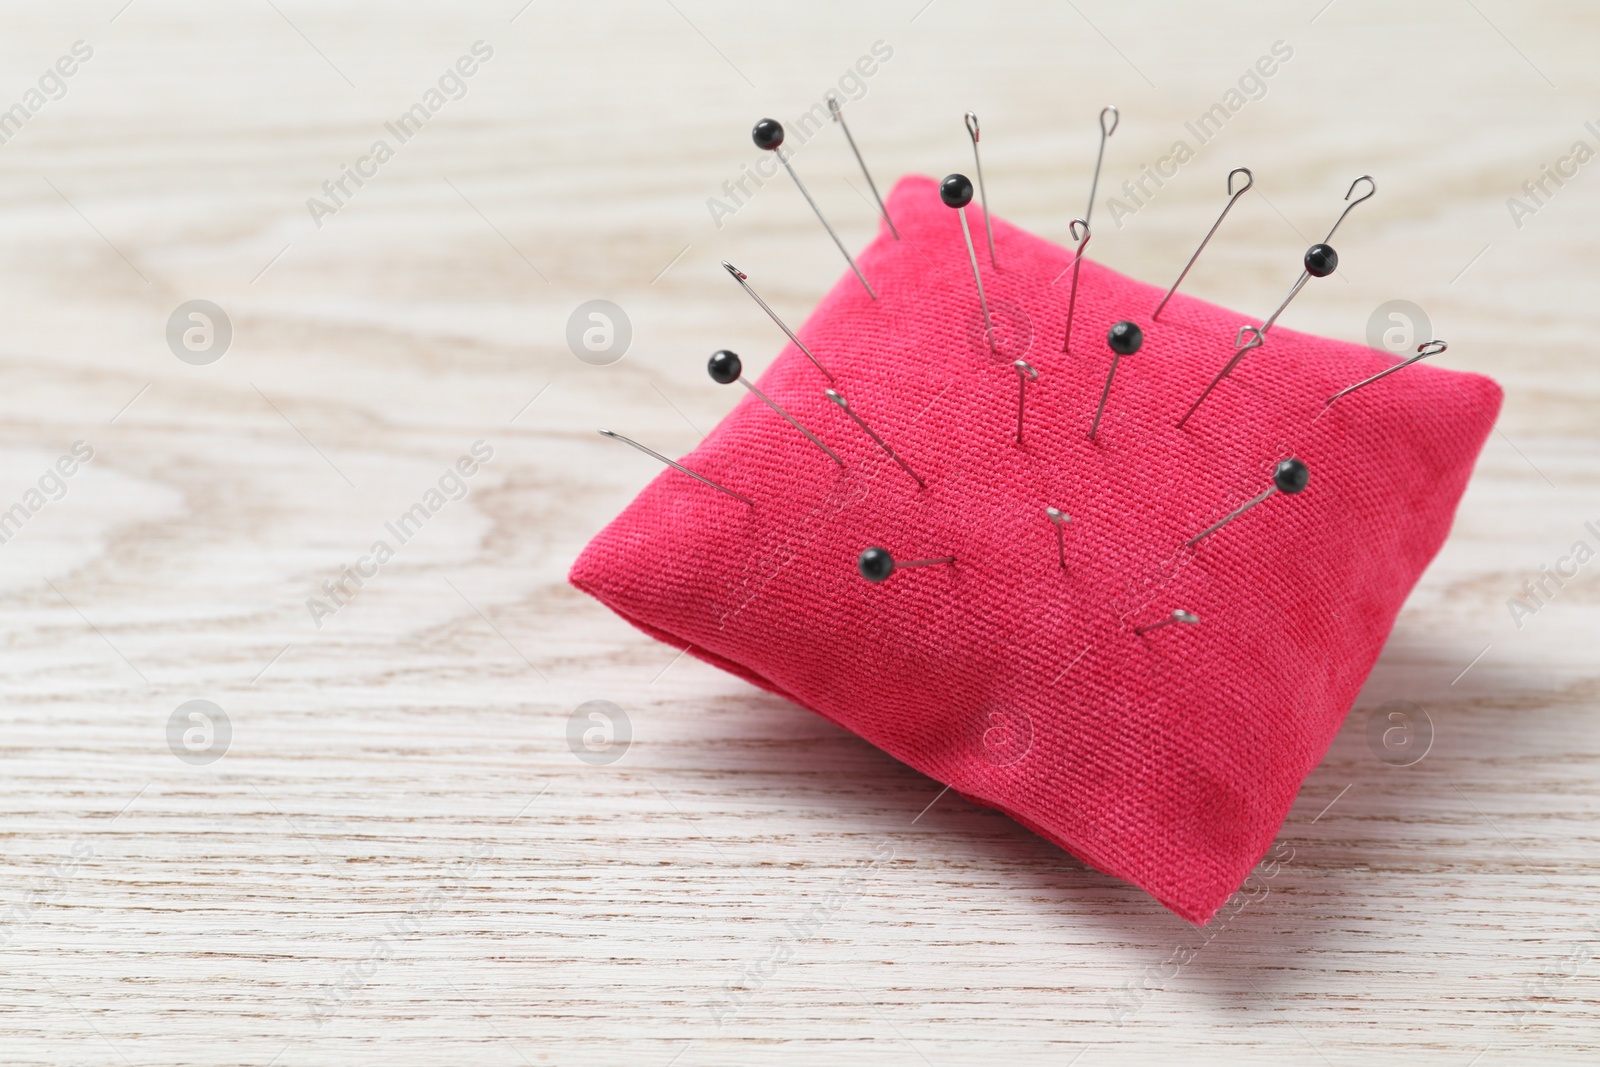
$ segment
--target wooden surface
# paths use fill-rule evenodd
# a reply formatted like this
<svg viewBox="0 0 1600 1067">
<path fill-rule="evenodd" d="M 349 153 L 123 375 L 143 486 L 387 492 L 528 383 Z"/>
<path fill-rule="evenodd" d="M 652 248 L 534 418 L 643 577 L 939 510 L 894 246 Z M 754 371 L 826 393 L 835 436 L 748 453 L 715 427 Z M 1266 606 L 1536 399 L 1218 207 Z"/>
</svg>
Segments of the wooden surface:
<svg viewBox="0 0 1600 1067">
<path fill-rule="evenodd" d="M 4 8 L 0 106 L 16 100 L 78 39 L 94 54 L 0 149 L 0 509 L 19 502 L 75 440 L 94 453 L 0 550 L 4 642 L 0 734 L 0 1062 L 85 1064 L 705 1064 L 1592 1063 L 1600 1053 L 1600 729 L 1600 563 L 1589 563 L 1519 629 L 1505 603 L 1600 521 L 1594 233 L 1600 220 L 1600 162 L 1589 162 L 1516 225 L 1505 201 L 1593 132 L 1599 14 L 1580 3 L 1305 1 L 1193 5 L 729 2 L 326 4 L 66 0 Z M 1057 241 L 1084 206 L 1102 103 L 1121 106 L 1096 206 L 1098 259 L 1165 285 L 1221 206 L 1227 169 L 1249 164 L 1257 177 L 1184 289 L 1259 315 L 1273 307 L 1354 176 L 1372 173 L 1380 193 L 1340 230 L 1341 274 L 1300 296 L 1285 325 L 1361 341 L 1373 310 L 1391 298 L 1419 303 L 1451 347 L 1439 364 L 1494 374 L 1508 398 L 1448 544 L 1412 598 L 1356 709 L 1286 821 L 1274 873 L 1204 930 L 814 717 L 645 638 L 563 583 L 575 553 L 656 471 L 651 462 L 593 434 L 602 424 L 681 454 L 737 399 L 704 378 L 705 353 L 732 346 L 759 370 L 778 349 L 776 332 L 716 266 L 731 258 L 797 323 L 843 268 L 793 187 L 774 180 L 717 227 L 705 202 L 758 157 L 745 132 L 757 116 L 803 113 L 879 40 L 892 49 L 847 112 L 877 180 L 968 168 L 963 110 L 979 113 L 994 210 Z M 1172 180 L 1118 229 L 1105 203 L 1278 40 L 1294 54 Z M 305 606 L 479 440 L 494 457 L 320 629 Z M 319 229 L 306 205 L 480 39 L 494 56 Z M 842 137 L 824 128 L 795 163 L 852 247 L 869 239 L 874 215 Z M 567 349 L 568 314 L 597 297 L 624 307 L 635 336 L 621 362 L 592 367 Z M 209 366 L 179 361 L 163 335 L 174 308 L 214 300 L 232 320 L 232 347 Z M 1426 758 L 1392 767 L 1367 744 L 1367 719 L 1390 700 L 1420 705 L 1434 726 Z M 568 714 L 597 698 L 625 709 L 633 740 L 614 763 L 589 765 L 568 748 Z M 221 760 L 186 763 L 168 746 L 168 718 L 190 699 L 218 704 L 233 733 Z"/>
</svg>

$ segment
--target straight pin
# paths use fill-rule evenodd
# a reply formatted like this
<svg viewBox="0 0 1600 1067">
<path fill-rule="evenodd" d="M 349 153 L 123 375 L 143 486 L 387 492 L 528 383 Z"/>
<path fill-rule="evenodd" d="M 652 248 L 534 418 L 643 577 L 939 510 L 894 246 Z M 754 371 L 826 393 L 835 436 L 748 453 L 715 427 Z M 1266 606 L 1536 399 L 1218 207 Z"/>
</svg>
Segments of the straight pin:
<svg viewBox="0 0 1600 1067">
<path fill-rule="evenodd" d="M 1445 352 L 1448 346 L 1445 341 L 1434 339 L 1417 346 L 1417 354 L 1396 365 L 1379 372 L 1372 376 L 1348 387 L 1331 397 L 1325 403 L 1326 408 L 1342 397 L 1382 378 L 1405 368 L 1428 356 Z"/>
<path fill-rule="evenodd" d="M 1248 168 L 1240 167 L 1228 172 L 1227 187 L 1230 197 L 1224 208 L 1187 263 L 1152 314 L 1152 321 L 1158 320 L 1160 313 L 1182 282 L 1239 198 L 1253 186 L 1253 174 Z M 1233 188 L 1235 175 L 1243 174 L 1246 178 L 1246 183 L 1236 193 Z"/>
<path fill-rule="evenodd" d="M 1064 525 L 1072 522 L 1071 518 L 1059 509 L 1052 506 L 1045 509 L 1047 516 L 1055 527 L 1058 549 L 1058 555 L 1060 567 L 1063 571 L 1067 569 L 1064 548 Z"/>
<path fill-rule="evenodd" d="M 834 376 L 820 361 L 764 300 L 748 285 L 747 276 L 726 260 L 720 264 L 741 286 L 769 316 L 798 348 L 804 353 L 831 382 L 836 380 Z"/>
<path fill-rule="evenodd" d="M 943 203 L 957 212 L 976 285 L 984 318 L 986 339 L 992 352 L 997 352 L 991 316 L 982 283 L 975 251 L 966 217 L 965 209 L 972 199 L 973 191 L 972 183 L 965 175 L 954 173 L 947 176 L 940 184 L 940 196 Z"/>
<path fill-rule="evenodd" d="M 1090 440 L 1094 440 L 1104 411 L 1115 374 L 1121 357 L 1137 353 L 1142 347 L 1142 330 L 1134 323 L 1127 321 L 1120 321 L 1109 329 L 1107 340 L 1113 354 L 1113 360 L 1093 423 L 1088 436 Z"/>
<path fill-rule="evenodd" d="M 1201 621 L 1197 615 L 1182 609 L 1175 609 L 1169 616 L 1159 621 L 1140 627 L 1135 628 L 1135 635 L 1142 635 L 1156 629 L 1175 623 L 1192 625 Z"/>
<path fill-rule="evenodd" d="M 897 569 L 933 565 L 952 564 L 956 561 L 954 556 L 948 556 L 900 562 L 895 561 L 887 549 L 879 547 L 870 547 L 862 552 L 858 558 L 858 570 L 862 577 L 875 584 L 883 582 Z"/>
<path fill-rule="evenodd" d="M 987 203 L 986 190 L 978 148 L 980 137 L 978 116 L 970 111 L 966 111 L 964 118 L 964 123 L 971 139 L 974 155 L 975 169 L 977 176 L 980 200 L 984 213 L 988 247 L 991 255 L 991 265 L 998 270 L 990 211 Z"/>
<path fill-rule="evenodd" d="M 827 102 L 834 121 L 840 125 L 869 187 L 879 207 L 881 214 L 896 240 L 900 240 L 900 235 L 891 218 L 844 119 L 841 104 L 836 94 L 830 90 L 826 95 Z"/>
<path fill-rule="evenodd" d="M 851 409 L 848 401 L 834 389 L 827 389 L 824 394 L 859 426 L 903 469 L 916 481 L 921 488 L 926 488 L 926 483 L 884 440 Z"/>
<path fill-rule="evenodd" d="M 607 429 L 598 429 L 600 434 L 627 444 L 638 450 L 651 456 L 673 468 L 719 491 L 736 498 L 753 507 L 755 502 L 747 497 L 723 486 L 716 482 L 697 473 L 636 441 Z"/>
<path fill-rule="evenodd" d="M 1244 325 L 1239 328 L 1236 335 L 1236 351 L 1230 360 L 1218 373 L 1177 424 L 1178 429 L 1182 429 L 1188 420 L 1203 402 L 1222 380 L 1227 377 L 1249 351 L 1259 347 L 1264 343 L 1265 337 L 1261 330 L 1251 325 Z M 1246 334 L 1250 335 L 1250 340 L 1245 340 Z"/>
<path fill-rule="evenodd" d="M 1115 131 L 1120 121 L 1118 109 L 1112 104 L 1101 109 L 1099 117 L 1099 125 L 1101 133 L 1098 153 L 1089 196 L 1089 202 L 1084 217 L 1085 225 L 1091 219 L 1104 153 L 1106 142 Z M 1110 127 L 1105 126 L 1108 112 L 1112 120 Z"/>
<path fill-rule="evenodd" d="M 1023 433 L 1026 387 L 1028 380 L 1038 380 L 1039 372 L 1025 361 L 1019 359 L 1012 364 L 1019 376 L 1019 399 L 1017 417 L 1016 444 L 1020 446 L 1023 442 Z"/>
<path fill-rule="evenodd" d="M 1253 507 L 1279 492 L 1292 495 L 1305 490 L 1309 476 L 1306 464 L 1292 457 L 1281 461 L 1276 465 L 1271 486 L 1186 542 L 1191 547 L 1204 538 L 1240 516 Z"/>
<path fill-rule="evenodd" d="M 838 455 L 750 381 L 742 378 L 742 361 L 736 353 L 728 350 L 719 350 L 708 359 L 708 373 L 713 380 L 721 385 L 738 381 L 798 430 L 814 444 L 843 468 L 843 461 Z"/>
<path fill-rule="evenodd" d="M 774 152 L 848 263 L 871 298 L 876 299 L 876 295 L 843 243 L 828 222 L 813 198 L 799 178 L 781 148 L 784 138 L 783 126 L 775 119 L 763 118 L 752 129 L 752 140 L 758 148 Z"/>
<path fill-rule="evenodd" d="M 1283 302 L 1261 328 L 1262 336 L 1266 334 L 1282 312 L 1308 281 L 1310 277 L 1325 277 L 1337 269 L 1338 257 L 1329 244 L 1334 234 L 1346 217 L 1354 207 L 1375 195 L 1376 185 L 1370 175 L 1362 175 L 1352 182 L 1344 199 L 1347 204 L 1322 241 L 1308 249 L 1304 258 L 1304 271 L 1290 291 Z M 1369 190 L 1354 201 L 1349 200 L 1362 180 L 1369 184 Z"/>
<path fill-rule="evenodd" d="M 1089 225 L 1084 219 L 1073 219 L 1069 225 L 1069 232 L 1078 243 L 1074 256 L 1069 296 L 1069 305 L 1062 350 L 1063 354 L 1069 351 L 1070 339 L 1075 311 L 1075 303 L 1079 277 L 1079 271 L 1084 253 L 1091 236 Z M 1083 228 L 1082 236 L 1077 235 L 1079 227 Z"/>
<path fill-rule="evenodd" d="M 1308 248 L 1303 258 L 1303 271 L 1280 305 L 1260 327 L 1246 326 L 1241 328 L 1236 338 L 1237 349 L 1231 360 L 1212 381 L 1177 425 L 1181 429 L 1212 390 L 1233 370 L 1245 353 L 1264 344 L 1267 334 L 1285 309 L 1312 277 L 1324 277 L 1331 274 L 1337 269 L 1338 255 L 1328 242 L 1346 217 L 1354 207 L 1375 195 L 1376 189 L 1374 180 L 1368 175 L 1363 175 L 1353 181 L 1344 198 L 1348 203 L 1331 227 L 1323 241 Z M 1369 184 L 1369 190 L 1357 199 L 1351 200 L 1356 188 L 1363 180 Z M 1254 334 L 1247 344 L 1244 337 L 1248 331 Z"/>
</svg>

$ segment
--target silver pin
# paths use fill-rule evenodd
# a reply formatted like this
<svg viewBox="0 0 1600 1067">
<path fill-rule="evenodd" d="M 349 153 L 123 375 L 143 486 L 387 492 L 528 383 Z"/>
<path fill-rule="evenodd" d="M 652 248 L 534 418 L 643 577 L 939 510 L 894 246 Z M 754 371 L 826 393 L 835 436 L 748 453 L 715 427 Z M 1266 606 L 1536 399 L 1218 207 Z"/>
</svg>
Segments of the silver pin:
<svg viewBox="0 0 1600 1067">
<path fill-rule="evenodd" d="M 799 178 L 781 148 L 784 138 L 784 131 L 781 123 L 769 118 L 764 118 L 755 125 L 752 132 L 752 138 L 757 147 L 769 151 L 773 151 L 821 222 L 847 262 L 871 297 L 876 300 L 876 295 L 843 243 L 828 222 L 809 192 Z"/>
<path fill-rule="evenodd" d="M 1446 341 L 1434 339 L 1426 342 L 1418 346 L 1416 355 L 1340 391 L 1325 402 L 1325 407 L 1329 406 L 1342 397 L 1382 378 L 1405 368 L 1429 356 L 1447 351 Z"/>
<path fill-rule="evenodd" d="M 1068 310 L 1062 352 L 1068 353 L 1075 310 L 1076 291 L 1078 286 L 1079 272 L 1084 253 L 1091 236 L 1089 225 L 1084 219 L 1073 219 L 1069 225 L 1069 231 L 1074 240 L 1078 242 L 1073 261 Z M 1080 226 L 1083 232 L 1081 237 L 1077 234 Z"/>
<path fill-rule="evenodd" d="M 1345 199 L 1348 203 L 1331 227 L 1323 241 L 1309 247 L 1303 256 L 1303 271 L 1280 305 L 1260 327 L 1247 326 L 1241 328 L 1236 338 L 1237 351 L 1178 423 L 1180 429 L 1209 394 L 1236 366 L 1245 353 L 1264 344 L 1267 334 L 1285 309 L 1312 277 L 1324 277 L 1333 273 L 1338 267 L 1338 254 L 1328 242 L 1346 217 L 1354 207 L 1375 195 L 1376 184 L 1368 174 L 1354 180 L 1348 190 Z M 1370 190 L 1352 202 L 1350 198 L 1361 181 L 1369 182 Z M 1244 342 L 1246 331 L 1254 334 L 1249 343 Z"/>
<path fill-rule="evenodd" d="M 1175 609 L 1169 616 L 1159 621 L 1140 627 L 1135 627 L 1135 635 L 1142 635 L 1156 629 L 1176 623 L 1191 625 L 1198 623 L 1200 620 L 1198 616 L 1188 611 L 1181 609 Z"/>
<path fill-rule="evenodd" d="M 897 569 L 932 565 L 951 564 L 955 562 L 955 556 L 948 556 L 900 562 L 895 561 L 887 549 L 879 547 L 870 547 L 862 552 L 858 559 L 858 570 L 862 577 L 875 584 L 883 582 Z"/>
<path fill-rule="evenodd" d="M 1310 475 L 1305 464 L 1296 458 L 1292 457 L 1279 462 L 1276 466 L 1271 486 L 1186 542 L 1191 547 L 1204 538 L 1240 516 L 1253 507 L 1279 492 L 1292 495 L 1304 491 Z"/>
<path fill-rule="evenodd" d="M 599 434 L 622 442 L 715 489 L 740 500 L 753 507 L 755 501 L 699 474 L 636 441 L 606 429 L 598 429 Z"/>
<path fill-rule="evenodd" d="M 1136 324 L 1128 321 L 1119 321 L 1110 328 L 1107 338 L 1107 342 L 1113 353 L 1113 360 L 1089 435 L 1089 440 L 1094 440 L 1109 394 L 1119 361 L 1123 356 L 1136 354 L 1141 348 L 1143 340 L 1142 331 Z"/>
<path fill-rule="evenodd" d="M 1152 321 L 1156 320 L 1171 297 L 1182 282 L 1239 198 L 1253 186 L 1253 174 L 1248 168 L 1240 167 L 1228 172 L 1227 187 L 1230 197 L 1227 203 L 1177 278 L 1152 314 Z M 1242 173 L 1246 178 L 1246 184 L 1236 192 L 1233 188 L 1234 177 Z"/>
<path fill-rule="evenodd" d="M 947 176 L 940 184 L 940 196 L 943 203 L 955 210 L 959 218 L 977 289 L 984 318 L 986 338 L 992 351 L 997 352 L 992 321 L 981 279 L 975 251 L 966 217 L 965 209 L 972 199 L 973 189 L 971 181 L 965 175 L 954 173 Z"/>
<path fill-rule="evenodd" d="M 975 113 L 968 111 L 964 117 L 964 123 L 970 137 L 974 153 L 975 168 L 977 176 L 980 200 L 984 213 L 988 247 L 991 255 L 991 265 L 998 269 L 992 226 L 978 146 L 980 138 L 979 121 Z"/>
<path fill-rule="evenodd" d="M 748 285 L 747 276 L 730 263 L 724 260 L 721 265 L 757 303 L 790 339 L 817 367 L 831 382 L 836 380 L 834 376 L 820 361 L 764 300 Z"/>
<path fill-rule="evenodd" d="M 1092 181 L 1088 206 L 1084 216 L 1085 224 L 1091 219 L 1106 142 L 1115 131 L 1120 121 L 1118 109 L 1112 104 L 1101 109 L 1099 117 L 1099 125 L 1101 134 L 1098 154 Z M 1111 126 L 1107 129 L 1106 120 L 1108 112 L 1112 119 Z"/>
<path fill-rule="evenodd" d="M 1259 329 L 1263 337 L 1292 300 L 1312 277 L 1325 277 L 1337 270 L 1338 256 L 1329 243 L 1337 229 L 1354 207 L 1375 195 L 1376 189 L 1375 182 L 1370 175 L 1362 175 L 1353 181 L 1345 197 L 1347 204 L 1322 241 L 1308 249 L 1305 255 L 1303 272 L 1282 303 Z M 1349 200 L 1362 180 L 1368 182 L 1370 190 L 1354 201 Z"/>
<path fill-rule="evenodd" d="M 1255 326 L 1245 325 L 1239 328 L 1236 335 L 1236 351 L 1230 360 L 1213 379 L 1180 420 L 1176 427 L 1182 429 L 1188 420 L 1203 402 L 1222 380 L 1226 378 L 1248 352 L 1261 346 L 1265 340 L 1263 332 Z M 1245 340 L 1246 334 L 1250 335 L 1250 340 Z"/>
<path fill-rule="evenodd" d="M 830 90 L 826 95 L 827 102 L 834 121 L 840 125 L 869 187 L 879 207 L 880 212 L 896 240 L 900 240 L 900 235 L 891 218 L 843 117 L 841 104 L 836 94 Z"/>
<path fill-rule="evenodd" d="M 1045 509 L 1047 516 L 1055 527 L 1058 544 L 1058 556 L 1061 569 L 1066 571 L 1066 562 L 1064 548 L 1064 525 L 1072 522 L 1071 518 L 1059 509 L 1052 506 Z"/>
<path fill-rule="evenodd" d="M 814 444 L 843 468 L 843 462 L 838 455 L 750 381 L 742 377 L 742 361 L 738 355 L 728 350 L 719 350 L 708 359 L 708 373 L 713 380 L 720 384 L 728 384 L 738 381 L 798 430 Z"/>
<path fill-rule="evenodd" d="M 843 410 L 845 414 L 859 426 L 903 469 L 918 483 L 919 487 L 926 488 L 926 483 L 886 442 L 851 409 L 848 401 L 834 389 L 827 389 L 824 394 Z"/>
<path fill-rule="evenodd" d="M 1020 359 L 1013 362 L 1013 366 L 1019 376 L 1019 399 L 1017 417 L 1016 444 L 1020 446 L 1023 442 L 1023 433 L 1026 385 L 1029 380 L 1037 380 L 1039 376 L 1038 371 L 1025 361 Z"/>
</svg>

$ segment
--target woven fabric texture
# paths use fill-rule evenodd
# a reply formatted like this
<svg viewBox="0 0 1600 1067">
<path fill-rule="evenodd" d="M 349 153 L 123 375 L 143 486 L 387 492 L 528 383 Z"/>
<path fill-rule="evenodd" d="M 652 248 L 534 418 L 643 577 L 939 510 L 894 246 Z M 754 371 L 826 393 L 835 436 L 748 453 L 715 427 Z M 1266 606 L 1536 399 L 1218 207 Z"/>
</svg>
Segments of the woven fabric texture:
<svg viewBox="0 0 1600 1067">
<path fill-rule="evenodd" d="M 1189 922 L 1207 922 L 1269 848 L 1303 781 L 1337 733 L 1412 587 L 1441 545 L 1502 398 L 1493 380 L 1419 363 L 1324 408 L 1325 398 L 1395 362 L 1372 349 L 1275 328 L 1179 431 L 1174 424 L 1229 357 L 1243 315 L 1180 294 L 1151 322 L 1161 291 L 1095 264 L 1092 245 L 1081 267 L 1070 353 L 1062 353 L 1073 254 L 996 218 L 997 271 L 989 262 L 977 203 L 967 207 L 1002 353 L 990 352 L 959 221 L 927 178 L 904 179 L 888 204 L 904 239 L 882 232 L 857 261 L 879 295 L 874 301 L 847 271 L 799 332 L 859 414 L 927 481 L 924 490 L 823 394 L 829 382 L 791 343 L 757 384 L 843 457 L 841 468 L 750 394 L 681 462 L 755 501 L 752 507 L 667 468 L 578 557 L 569 579 L 645 632 L 816 712 L 978 803 L 996 808 L 1103 871 L 1140 886 Z M 1270 485 L 1275 462 L 1295 455 L 1310 468 L 1309 486 L 1298 495 L 1276 494 L 1192 548 L 1185 541 Z M 1096 440 L 1086 436 L 1112 362 L 1106 331 L 1124 318 L 1144 329 L 1143 350 L 1121 359 Z M 855 560 L 866 546 L 885 546 L 899 561 L 953 555 L 955 564 L 898 570 L 880 585 L 862 579 Z M 1023 445 L 1015 444 L 1020 357 L 1040 372 L 1027 386 Z M 1069 514 L 1062 570 L 1048 505 Z M 1202 621 L 1134 634 L 1181 607 Z"/>
</svg>

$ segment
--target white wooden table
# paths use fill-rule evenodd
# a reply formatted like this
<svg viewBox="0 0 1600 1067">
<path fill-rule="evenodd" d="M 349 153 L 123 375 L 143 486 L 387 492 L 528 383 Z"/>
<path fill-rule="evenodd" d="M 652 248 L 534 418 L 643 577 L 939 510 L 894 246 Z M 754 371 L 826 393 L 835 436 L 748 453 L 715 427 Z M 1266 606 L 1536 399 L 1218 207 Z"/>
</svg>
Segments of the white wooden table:
<svg viewBox="0 0 1600 1067">
<path fill-rule="evenodd" d="M 0 510 L 24 505 L 0 552 L 4 647 L 0 667 L 0 1063 L 708 1064 L 1591 1063 L 1600 1055 L 1600 647 L 1600 563 L 1589 562 L 1518 629 L 1506 602 L 1600 523 L 1596 273 L 1600 163 L 1574 164 L 1514 221 L 1508 202 L 1582 140 L 1600 149 L 1595 10 L 1579 3 L 1295 1 L 1291 3 L 988 5 L 962 0 L 740 5 L 718 0 L 368 4 L 68 0 L 5 7 L 0 104 L 25 103 L 0 146 Z M 996 212 L 1059 241 L 1086 198 L 1101 104 L 1121 107 L 1096 207 L 1098 260 L 1165 285 L 1221 206 L 1227 169 L 1248 164 L 1257 177 L 1184 289 L 1240 309 L 1270 310 L 1354 175 L 1374 174 L 1380 193 L 1340 230 L 1341 274 L 1295 302 L 1285 324 L 1357 341 L 1386 300 L 1414 301 L 1451 346 L 1438 363 L 1495 375 L 1508 399 L 1447 546 L 1412 598 L 1356 709 L 1282 830 L 1285 863 L 1264 895 L 1200 931 L 994 813 L 973 808 L 841 730 L 640 635 L 563 581 L 577 551 L 655 472 L 650 462 L 593 434 L 603 424 L 681 454 L 737 399 L 704 378 L 705 354 L 726 345 L 762 368 L 780 338 L 716 265 L 730 258 L 797 324 L 843 268 L 803 202 L 781 177 L 716 221 L 707 203 L 758 159 L 746 130 L 763 113 L 790 121 L 837 89 L 878 182 L 969 165 L 963 110 L 981 115 L 987 187 Z M 1281 40 L 1292 53 L 1176 175 L 1115 227 L 1108 204 Z M 794 158 L 847 243 L 866 242 L 874 215 L 842 137 L 826 128 Z M 565 342 L 569 314 L 592 298 L 623 307 L 634 339 L 619 363 L 581 363 Z M 1391 700 L 1425 709 L 1435 736 L 1420 763 L 1392 767 L 1367 744 L 1368 718 Z M 614 701 L 632 726 L 615 762 L 586 764 L 568 746 L 569 714 L 588 700 Z M 224 310 L 232 341 L 213 363 L 180 361 L 165 336 L 174 309 L 199 299 Z M 481 440 L 493 455 L 402 544 L 386 531 Z M 396 549 L 341 606 L 315 620 L 306 604 L 384 538 Z M 46 472 L 80 440 L 94 455 L 58 482 Z M 428 117 L 403 140 L 385 129 L 420 102 Z M 222 709 L 207 722 L 176 710 L 197 699 Z M 839 82 L 880 41 L 870 76 Z"/>
</svg>

